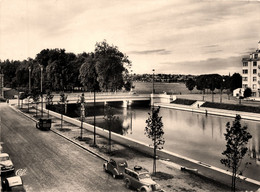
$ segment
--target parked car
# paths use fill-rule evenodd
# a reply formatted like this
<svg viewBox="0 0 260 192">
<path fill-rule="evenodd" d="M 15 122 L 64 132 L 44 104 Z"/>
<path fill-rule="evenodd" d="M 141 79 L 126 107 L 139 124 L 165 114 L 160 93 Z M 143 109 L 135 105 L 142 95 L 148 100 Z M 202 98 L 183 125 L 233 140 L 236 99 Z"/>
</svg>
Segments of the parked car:
<svg viewBox="0 0 260 192">
<path fill-rule="evenodd" d="M 52 121 L 50 120 L 52 119 L 41 119 L 43 118 L 39 119 L 39 120 L 36 124 L 36 128 L 43 130 L 48 130 L 46 131 L 50 130 Z"/>
<path fill-rule="evenodd" d="M 109 161 L 104 163 L 103 166 L 104 170 L 107 172 L 111 173 L 113 177 L 113 178 L 120 177 L 120 176 L 123 177 L 123 173 L 124 173 L 126 167 L 128 166 L 126 160 L 119 158 L 111 158 Z"/>
<path fill-rule="evenodd" d="M 1 153 L 0 155 L 0 159 L 1 173 L 9 172 L 13 172 L 14 171 L 14 167 L 13 163 L 10 158 L 8 154 L 6 153 Z"/>
<path fill-rule="evenodd" d="M 2 182 L 2 191 L 5 192 L 9 191 L 12 192 L 26 192 L 26 191 L 23 186 L 23 182 L 21 177 L 19 176 L 12 176 L 14 177 L 9 177 L 4 179 Z"/>
<path fill-rule="evenodd" d="M 124 179 L 126 187 L 129 188 L 131 187 L 141 192 L 149 192 L 153 191 L 162 192 L 165 190 L 162 190 L 159 184 L 158 184 L 153 180 L 152 179 L 148 170 L 140 166 L 136 166 L 132 169 L 129 168 L 125 168 Z"/>
</svg>

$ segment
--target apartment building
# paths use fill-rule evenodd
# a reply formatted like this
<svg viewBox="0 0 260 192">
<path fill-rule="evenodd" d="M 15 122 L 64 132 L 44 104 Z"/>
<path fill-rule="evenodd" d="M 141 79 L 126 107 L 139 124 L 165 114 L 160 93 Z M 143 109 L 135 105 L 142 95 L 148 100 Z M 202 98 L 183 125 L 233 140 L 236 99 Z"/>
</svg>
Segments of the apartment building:
<svg viewBox="0 0 260 192">
<path fill-rule="evenodd" d="M 252 96 L 259 97 L 260 97 L 260 40 L 258 43 L 258 47 L 256 51 L 251 53 L 249 56 L 249 58 L 242 58 L 242 88 L 247 88 L 247 87 L 251 88 L 252 92 Z"/>
</svg>

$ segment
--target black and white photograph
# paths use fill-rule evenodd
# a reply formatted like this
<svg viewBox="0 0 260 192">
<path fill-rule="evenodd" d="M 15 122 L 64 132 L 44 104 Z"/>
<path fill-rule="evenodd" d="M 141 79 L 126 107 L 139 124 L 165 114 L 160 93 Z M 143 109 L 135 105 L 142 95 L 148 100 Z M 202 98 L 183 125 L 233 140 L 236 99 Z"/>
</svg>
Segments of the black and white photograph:
<svg viewBox="0 0 260 192">
<path fill-rule="evenodd" d="M 251 191 L 260 192 L 260 0 L 73 0 L 0 0 L 0 165 L 1 169 L 0 192 L 137 192 L 186 192 Z"/>
</svg>

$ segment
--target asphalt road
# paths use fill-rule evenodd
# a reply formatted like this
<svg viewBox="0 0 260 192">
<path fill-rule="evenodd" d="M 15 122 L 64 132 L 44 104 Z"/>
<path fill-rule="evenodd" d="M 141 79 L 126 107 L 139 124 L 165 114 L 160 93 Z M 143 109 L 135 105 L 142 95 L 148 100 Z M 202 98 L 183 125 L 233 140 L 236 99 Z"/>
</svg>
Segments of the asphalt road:
<svg viewBox="0 0 260 192">
<path fill-rule="evenodd" d="M 52 132 L 41 131 L 35 128 L 35 123 L 21 114 L 15 111 L 5 104 L 0 104 L 0 113 L 2 124 L 0 131 L 0 142 L 3 142 L 3 151 L 9 154 L 15 166 L 15 170 L 20 170 L 27 192 L 50 192 L 71 191 L 79 192 L 83 191 L 87 192 L 112 191 L 131 191 L 125 188 L 124 183 L 121 179 L 114 180 L 111 175 L 104 172 L 102 167 L 103 161 Z"/>
</svg>

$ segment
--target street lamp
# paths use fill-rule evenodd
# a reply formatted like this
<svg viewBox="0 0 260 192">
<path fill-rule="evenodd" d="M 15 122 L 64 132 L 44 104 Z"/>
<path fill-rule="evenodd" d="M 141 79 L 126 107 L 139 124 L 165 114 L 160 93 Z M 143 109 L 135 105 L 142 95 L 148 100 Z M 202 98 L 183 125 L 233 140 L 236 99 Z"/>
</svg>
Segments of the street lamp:
<svg viewBox="0 0 260 192">
<path fill-rule="evenodd" d="M 152 91 L 153 95 L 155 93 L 154 86 L 154 73 L 155 69 L 151 70 L 153 71 L 152 81 L 153 85 Z"/>
<path fill-rule="evenodd" d="M 29 94 L 31 94 L 31 66 L 29 66 L 28 70 L 29 68 Z"/>
<path fill-rule="evenodd" d="M 28 67 L 29 71 L 29 91 L 28 104 L 28 114 L 29 112 L 29 100 L 31 93 L 31 67 L 30 66 Z"/>
<path fill-rule="evenodd" d="M 43 67 L 44 66 L 40 65 L 41 71 L 41 117 L 43 117 L 43 85 L 42 87 L 43 81 L 43 76 L 42 78 L 43 74 L 42 75 L 43 71 Z"/>
<path fill-rule="evenodd" d="M 222 92 L 224 88 L 223 85 L 224 87 L 225 79 L 223 79 L 221 83 L 221 92 L 220 103 L 222 103 Z"/>
</svg>

